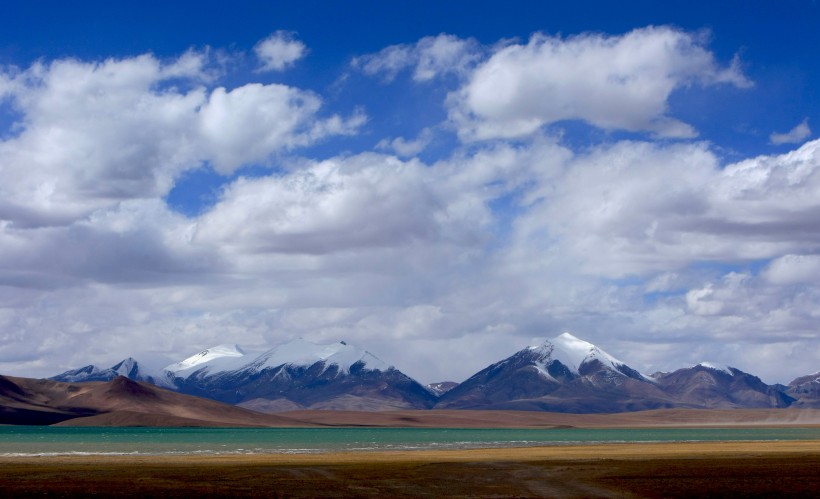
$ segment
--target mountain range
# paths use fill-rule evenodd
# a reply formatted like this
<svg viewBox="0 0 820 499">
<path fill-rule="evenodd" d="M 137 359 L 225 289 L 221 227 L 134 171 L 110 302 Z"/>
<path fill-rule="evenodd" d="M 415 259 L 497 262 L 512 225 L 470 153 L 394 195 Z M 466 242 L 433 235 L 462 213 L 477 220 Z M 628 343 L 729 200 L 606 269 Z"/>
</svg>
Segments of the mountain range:
<svg viewBox="0 0 820 499">
<path fill-rule="evenodd" d="M 298 339 L 258 354 L 245 353 L 239 346 L 227 344 L 207 349 L 181 361 L 167 366 L 160 372 L 145 371 L 136 360 L 130 358 L 106 369 L 89 366 L 63 373 L 50 379 L 63 382 L 106 381 L 121 375 L 137 381 L 144 381 L 178 392 L 207 398 L 263 412 L 279 412 L 303 409 L 335 409 L 372 411 L 406 409 L 429 409 L 435 405 L 437 398 L 429 389 L 368 352 L 342 342 L 326 345 L 319 345 Z"/>
<path fill-rule="evenodd" d="M 424 386 L 370 353 L 342 342 L 322 346 L 299 339 L 258 354 L 247 353 L 236 345 L 221 345 L 205 350 L 156 372 L 147 371 L 134 359 L 129 358 L 107 369 L 90 366 L 65 372 L 50 379 L 63 382 L 110 381 L 119 376 L 156 385 L 179 393 L 207 398 L 260 412 L 273 413 L 309 409 L 374 411 L 420 409 L 475 409 L 545 411 L 571 413 L 607 413 L 676 408 L 700 409 L 773 408 L 795 407 L 820 409 L 820 373 L 801 377 L 787 385 L 767 385 L 755 376 L 732 367 L 704 363 L 670 372 L 643 374 L 599 348 L 568 333 L 564 333 L 539 345 L 528 347 L 483 369 L 460 384 L 445 382 Z"/>
</svg>

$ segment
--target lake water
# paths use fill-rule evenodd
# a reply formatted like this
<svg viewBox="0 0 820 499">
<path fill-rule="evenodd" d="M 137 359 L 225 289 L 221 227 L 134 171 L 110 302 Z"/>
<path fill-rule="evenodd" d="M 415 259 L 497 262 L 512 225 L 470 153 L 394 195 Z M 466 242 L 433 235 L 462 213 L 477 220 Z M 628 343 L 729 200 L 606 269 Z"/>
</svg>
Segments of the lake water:
<svg viewBox="0 0 820 499">
<path fill-rule="evenodd" d="M 367 451 L 476 448 L 563 445 L 586 443 L 718 441 L 820 440 L 820 428 L 621 429 L 469 429 L 372 428 L 248 429 L 216 428 L 85 428 L 6 426 L 0 428 L 0 456 L 95 454 L 133 454 L 137 455 L 192 454 L 309 453 L 336 451 Z"/>
</svg>

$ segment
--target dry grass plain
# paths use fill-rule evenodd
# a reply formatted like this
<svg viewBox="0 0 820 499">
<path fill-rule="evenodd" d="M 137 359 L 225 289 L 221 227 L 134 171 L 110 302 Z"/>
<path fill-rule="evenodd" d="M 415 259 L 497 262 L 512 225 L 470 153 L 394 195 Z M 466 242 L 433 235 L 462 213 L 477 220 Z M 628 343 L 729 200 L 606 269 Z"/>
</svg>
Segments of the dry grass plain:
<svg viewBox="0 0 820 499">
<path fill-rule="evenodd" d="M 449 497 L 549 497 L 566 498 L 599 497 L 816 497 L 820 486 L 820 441 L 790 442 L 726 442 L 654 444 L 619 444 L 443 451 L 379 452 L 296 455 L 269 454 L 222 456 L 88 456 L 0 458 L 0 489 L 5 497 L 82 497 L 105 496 L 130 497 Z"/>
</svg>

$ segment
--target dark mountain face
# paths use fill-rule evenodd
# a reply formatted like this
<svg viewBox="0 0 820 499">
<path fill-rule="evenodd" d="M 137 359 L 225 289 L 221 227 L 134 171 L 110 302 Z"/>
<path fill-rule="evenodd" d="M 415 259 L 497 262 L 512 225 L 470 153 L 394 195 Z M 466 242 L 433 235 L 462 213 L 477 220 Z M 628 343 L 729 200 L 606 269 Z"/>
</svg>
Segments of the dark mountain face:
<svg viewBox="0 0 820 499">
<path fill-rule="evenodd" d="M 436 397 L 414 380 L 393 368 L 384 371 L 367 369 L 363 362 L 353 364 L 347 373 L 337 365 L 318 362 L 308 366 L 286 364 L 261 370 L 245 369 L 212 375 L 194 373 L 186 379 L 177 379 L 177 388 L 180 392 L 212 398 L 221 401 L 259 410 L 275 412 L 277 408 L 289 410 L 300 408 L 349 409 L 366 404 L 375 410 L 392 409 L 429 409 L 435 404 Z"/>
<path fill-rule="evenodd" d="M 735 408 L 769 408 L 788 407 L 794 403 L 798 392 L 802 390 L 808 407 L 810 397 L 816 396 L 820 381 L 805 380 L 794 385 L 788 394 L 777 387 L 767 385 L 758 378 L 733 368 L 724 370 L 702 365 L 647 377 L 592 345 L 565 333 L 537 347 L 530 347 L 486 368 L 441 396 L 436 408 L 545 410 L 558 412 L 589 413 L 621 412 L 674 407 L 710 409 Z"/>
<path fill-rule="evenodd" d="M 670 400 L 649 381 L 644 378 L 636 371 L 622 364 L 620 370 L 595 358 L 581 364 L 577 370 L 558 359 L 534 349 L 525 349 L 483 370 L 443 395 L 435 408 L 535 410 L 587 413 L 619 412 L 668 407 L 673 406 Z"/>
<path fill-rule="evenodd" d="M 66 382 L 109 381 L 110 381 L 122 376 L 135 381 L 146 381 L 151 383 L 155 382 L 154 376 L 143 373 L 142 369 L 137 361 L 129 357 L 109 368 L 101 369 L 93 365 L 89 365 L 75 370 L 70 370 L 48 379 L 55 381 Z"/>
<path fill-rule="evenodd" d="M 716 409 L 731 408 L 775 408 L 788 406 L 795 400 L 776 388 L 765 384 L 759 378 L 734 368 L 720 369 L 702 365 L 681 369 L 671 373 L 660 374 L 656 377 L 659 387 L 674 397 L 679 407 L 712 408 Z"/>
<path fill-rule="evenodd" d="M 436 382 L 428 384 L 427 387 L 432 393 L 438 397 L 454 388 L 454 387 L 458 386 L 458 383 L 450 381 L 444 381 L 442 382 Z"/>
<path fill-rule="evenodd" d="M 820 372 L 800 377 L 792 381 L 787 388 L 785 392 L 796 400 L 794 404 L 797 407 L 820 408 Z"/>
</svg>

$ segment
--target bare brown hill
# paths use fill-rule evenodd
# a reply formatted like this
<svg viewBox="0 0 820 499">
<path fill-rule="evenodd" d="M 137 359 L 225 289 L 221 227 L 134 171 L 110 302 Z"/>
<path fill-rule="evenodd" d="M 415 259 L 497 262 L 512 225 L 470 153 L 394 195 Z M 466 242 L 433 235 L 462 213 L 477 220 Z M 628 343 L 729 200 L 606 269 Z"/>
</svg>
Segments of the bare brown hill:
<svg viewBox="0 0 820 499">
<path fill-rule="evenodd" d="M 47 380 L 10 377 L 0 377 L 0 424 L 45 424 L 115 426 L 299 426 L 311 425 L 285 417 L 264 414 L 206 399 L 176 393 L 145 383 L 135 382 L 121 376 L 109 382 L 65 383 Z"/>
</svg>

